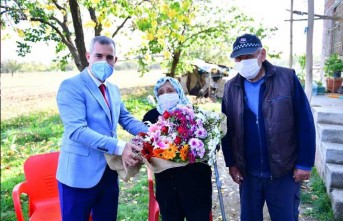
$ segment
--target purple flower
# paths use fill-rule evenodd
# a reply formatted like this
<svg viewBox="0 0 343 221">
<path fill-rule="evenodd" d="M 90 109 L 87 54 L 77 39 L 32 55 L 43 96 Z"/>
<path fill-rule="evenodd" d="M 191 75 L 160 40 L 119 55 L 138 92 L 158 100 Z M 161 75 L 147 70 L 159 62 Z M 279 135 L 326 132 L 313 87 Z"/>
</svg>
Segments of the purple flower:
<svg viewBox="0 0 343 221">
<path fill-rule="evenodd" d="M 200 148 L 200 147 L 196 149 L 197 153 L 197 154 L 200 158 L 204 158 L 203 157 L 205 153 L 205 149 L 204 148 Z"/>
<path fill-rule="evenodd" d="M 195 138 L 191 138 L 188 143 L 190 145 L 191 149 L 196 148 L 199 144 L 199 139 Z"/>
<path fill-rule="evenodd" d="M 203 127 L 203 124 L 201 119 L 196 119 L 196 123 L 198 126 L 199 127 Z"/>
<path fill-rule="evenodd" d="M 198 128 L 195 132 L 196 137 L 202 138 L 206 138 L 207 136 L 207 132 L 204 128 L 200 127 L 202 128 Z"/>
<path fill-rule="evenodd" d="M 191 145 L 191 150 L 194 155 L 195 156 L 199 156 L 200 158 L 204 158 L 203 157 L 205 153 L 205 150 L 203 142 L 199 140 L 198 145 L 193 147 Z"/>
</svg>

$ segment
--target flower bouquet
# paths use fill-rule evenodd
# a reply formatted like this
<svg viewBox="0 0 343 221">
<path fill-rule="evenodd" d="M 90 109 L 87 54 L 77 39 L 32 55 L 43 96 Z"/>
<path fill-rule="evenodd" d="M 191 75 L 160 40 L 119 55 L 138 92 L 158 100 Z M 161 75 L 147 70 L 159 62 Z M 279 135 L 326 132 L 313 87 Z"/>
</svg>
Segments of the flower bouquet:
<svg viewBox="0 0 343 221">
<path fill-rule="evenodd" d="M 159 117 L 157 123 L 149 125 L 149 129 L 147 133 L 140 133 L 132 139 L 132 142 L 143 147 L 141 154 L 144 162 L 154 173 L 158 173 L 170 168 L 184 166 L 189 163 L 202 162 L 206 162 L 211 166 L 216 159 L 215 150 L 220 141 L 221 135 L 220 127 L 222 118 L 219 113 L 203 110 L 198 107 L 180 106 L 178 108 L 170 112 L 166 111 Z"/>
</svg>

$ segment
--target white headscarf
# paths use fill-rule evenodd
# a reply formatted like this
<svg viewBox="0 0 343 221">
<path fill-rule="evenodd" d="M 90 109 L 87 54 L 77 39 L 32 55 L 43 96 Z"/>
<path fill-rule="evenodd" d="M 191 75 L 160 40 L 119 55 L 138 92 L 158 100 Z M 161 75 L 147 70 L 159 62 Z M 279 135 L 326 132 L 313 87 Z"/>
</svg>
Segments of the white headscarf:
<svg viewBox="0 0 343 221">
<path fill-rule="evenodd" d="M 162 86 L 168 81 L 169 81 L 179 96 L 179 101 L 178 103 L 172 110 L 177 108 L 177 106 L 182 105 L 191 105 L 191 104 L 185 95 L 182 87 L 180 83 L 175 79 L 171 77 L 162 77 L 162 78 L 158 80 L 154 88 L 154 93 L 157 100 L 158 102 L 158 89 Z M 163 114 L 164 111 L 161 106 L 157 103 L 157 107 L 156 105 L 157 111 L 161 114 Z"/>
</svg>

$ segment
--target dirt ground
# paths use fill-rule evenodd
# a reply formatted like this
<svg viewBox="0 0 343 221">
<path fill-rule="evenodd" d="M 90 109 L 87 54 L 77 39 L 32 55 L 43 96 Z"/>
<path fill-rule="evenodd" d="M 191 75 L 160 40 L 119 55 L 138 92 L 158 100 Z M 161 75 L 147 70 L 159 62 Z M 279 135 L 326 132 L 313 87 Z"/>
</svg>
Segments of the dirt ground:
<svg viewBox="0 0 343 221">
<path fill-rule="evenodd" d="M 16 116 L 34 111 L 45 110 L 52 110 L 56 111 L 57 107 L 55 99 L 58 88 L 60 84 L 63 80 L 78 73 L 75 72 L 57 72 L 55 73 L 16 73 L 13 78 L 8 74 L 1 74 L 1 120 L 8 119 Z M 218 152 L 218 168 L 222 185 L 222 189 L 226 218 L 227 221 L 235 221 L 239 220 L 240 209 L 239 202 L 238 185 L 234 183 L 228 173 L 228 170 L 225 166 L 221 151 Z M 109 80 L 116 83 L 123 92 L 129 93 L 139 86 L 144 86 L 153 85 L 162 75 L 160 71 L 156 71 L 145 74 L 141 79 L 139 73 L 127 71 L 117 71 Z M 216 186 L 215 176 L 213 173 L 213 220 L 218 221 L 222 220 L 218 196 L 218 190 Z M 302 206 L 300 209 L 300 221 L 315 221 L 315 220 L 304 217 L 302 213 L 306 209 Z M 267 210 L 265 210 L 265 220 L 269 220 Z"/>
</svg>

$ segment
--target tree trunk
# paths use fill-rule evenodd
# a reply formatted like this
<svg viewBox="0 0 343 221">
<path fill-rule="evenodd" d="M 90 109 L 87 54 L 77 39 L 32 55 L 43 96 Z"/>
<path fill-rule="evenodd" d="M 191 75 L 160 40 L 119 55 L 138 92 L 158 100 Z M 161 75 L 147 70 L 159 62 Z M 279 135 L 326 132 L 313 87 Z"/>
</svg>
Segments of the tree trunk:
<svg viewBox="0 0 343 221">
<path fill-rule="evenodd" d="M 171 77 L 175 78 L 176 72 L 176 68 L 179 62 L 181 51 L 176 51 L 178 52 L 174 52 L 173 55 L 173 59 L 170 73 L 170 77 Z"/>
<path fill-rule="evenodd" d="M 308 25 L 307 34 L 306 55 L 306 71 L 305 88 L 305 92 L 309 102 L 311 101 L 312 91 L 313 85 L 312 87 L 313 75 L 312 71 L 313 63 L 313 37 L 314 17 L 314 0 L 308 0 Z"/>
<path fill-rule="evenodd" d="M 75 43 L 78 53 L 80 59 L 78 64 L 76 60 L 75 61 L 76 65 L 80 72 L 81 71 L 86 67 L 89 66 L 85 55 L 86 51 L 86 49 L 84 39 L 84 34 L 82 24 L 80 9 L 77 0 L 69 0 L 69 4 L 73 22 L 75 33 Z"/>
</svg>

